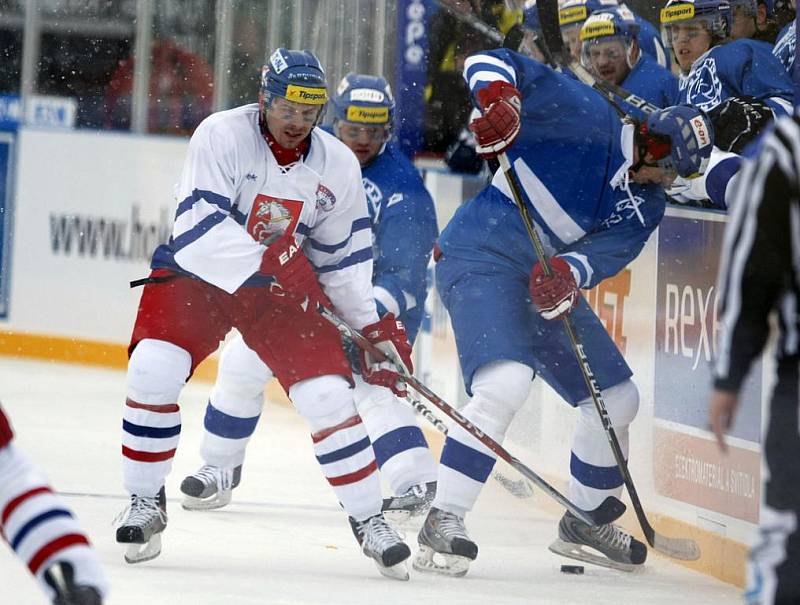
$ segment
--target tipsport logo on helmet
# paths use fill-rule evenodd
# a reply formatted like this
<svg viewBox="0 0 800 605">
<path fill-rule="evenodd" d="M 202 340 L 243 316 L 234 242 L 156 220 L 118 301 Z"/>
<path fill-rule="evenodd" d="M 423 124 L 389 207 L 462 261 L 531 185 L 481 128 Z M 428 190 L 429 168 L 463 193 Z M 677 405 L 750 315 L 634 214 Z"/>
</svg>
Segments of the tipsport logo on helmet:
<svg viewBox="0 0 800 605">
<path fill-rule="evenodd" d="M 606 13 L 594 15 L 587 20 L 581 29 L 580 36 L 580 40 L 590 40 L 596 38 L 615 35 L 617 33 L 613 19 L 613 15 Z"/>
<path fill-rule="evenodd" d="M 662 9 L 660 14 L 662 23 L 669 23 L 684 20 L 688 20 L 694 18 L 695 14 L 695 8 L 693 4 L 676 4 L 678 5 L 669 6 Z"/>
<path fill-rule="evenodd" d="M 286 89 L 286 98 L 287 100 L 303 104 L 320 105 L 327 103 L 328 99 L 326 90 L 321 88 L 313 88 L 289 84 Z"/>
<path fill-rule="evenodd" d="M 563 26 L 585 21 L 588 16 L 587 6 L 583 5 L 566 7 L 559 10 L 559 25 Z"/>
<path fill-rule="evenodd" d="M 389 111 L 387 107 L 370 108 L 350 105 L 347 109 L 346 116 L 346 121 L 353 122 L 376 124 L 384 123 L 388 122 L 389 116 Z"/>
</svg>

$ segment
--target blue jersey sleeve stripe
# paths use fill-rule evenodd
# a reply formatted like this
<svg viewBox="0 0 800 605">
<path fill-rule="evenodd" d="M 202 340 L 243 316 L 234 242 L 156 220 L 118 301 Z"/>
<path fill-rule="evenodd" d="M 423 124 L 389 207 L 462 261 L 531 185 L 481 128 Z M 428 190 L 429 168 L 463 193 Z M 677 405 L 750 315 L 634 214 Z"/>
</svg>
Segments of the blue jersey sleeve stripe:
<svg viewBox="0 0 800 605">
<path fill-rule="evenodd" d="M 349 244 L 353 233 L 366 229 L 371 229 L 371 222 L 369 218 L 365 217 L 353 222 L 350 233 L 346 239 L 336 244 L 324 244 L 310 237 L 308 239 L 309 244 L 316 250 L 327 253 L 334 253 Z"/>
<path fill-rule="evenodd" d="M 311 231 L 309 226 L 303 223 L 298 223 L 298 225 L 296 229 L 295 228 L 295 233 L 301 235 L 308 237 L 309 236 Z"/>
<path fill-rule="evenodd" d="M 211 204 L 215 205 L 224 211 L 231 212 L 231 201 L 226 197 L 207 190 L 194 189 L 192 194 L 179 203 L 176 212 L 176 218 L 180 216 L 187 211 L 191 209 L 198 200 L 202 199 Z"/>
<path fill-rule="evenodd" d="M 465 78 L 470 84 L 470 88 L 473 88 L 472 84 L 477 78 L 477 81 L 484 80 L 489 81 L 499 79 L 497 76 L 502 76 L 502 79 L 516 86 L 517 82 L 516 73 L 512 66 L 500 59 L 494 56 L 486 54 L 481 54 L 468 58 L 465 64 Z"/>
<path fill-rule="evenodd" d="M 228 215 L 221 212 L 217 212 L 206 217 L 191 229 L 174 239 L 174 244 L 173 248 L 176 253 L 185 247 L 193 243 L 208 231 L 223 221 Z"/>
<path fill-rule="evenodd" d="M 326 273 L 343 269 L 350 266 L 371 260 L 372 258 L 372 248 L 368 247 L 354 252 L 335 265 L 329 265 L 318 268 L 318 273 Z"/>
</svg>

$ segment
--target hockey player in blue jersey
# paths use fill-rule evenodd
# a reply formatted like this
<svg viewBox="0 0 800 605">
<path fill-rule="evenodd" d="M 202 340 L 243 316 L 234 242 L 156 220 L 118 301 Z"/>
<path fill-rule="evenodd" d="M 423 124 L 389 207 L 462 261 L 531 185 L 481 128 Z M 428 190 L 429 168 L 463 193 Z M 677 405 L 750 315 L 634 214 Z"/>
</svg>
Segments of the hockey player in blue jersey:
<svg viewBox="0 0 800 605">
<path fill-rule="evenodd" d="M 580 60 L 581 44 L 579 33 L 582 25 L 588 17 L 596 11 L 609 9 L 618 7 L 627 8 L 624 3 L 620 3 L 616 0 L 568 0 L 560 5 L 559 14 L 562 36 L 565 43 L 576 60 Z M 669 69 L 671 65 L 671 58 L 664 48 L 658 30 L 646 20 L 630 11 L 634 16 L 639 29 L 637 36 L 638 43 L 642 52 L 648 55 L 663 67 Z"/>
<path fill-rule="evenodd" d="M 498 172 L 489 186 L 460 207 L 440 236 L 436 278 L 437 290 L 451 317 L 465 386 L 472 397 L 460 413 L 494 439 L 501 442 L 511 421 L 528 396 L 532 379 L 537 373 L 569 403 L 578 408 L 579 417 L 572 444 L 569 497 L 578 507 L 594 512 L 609 495 L 620 496 L 623 481 L 561 322 L 553 321 L 570 312 L 626 456 L 629 425 L 638 410 L 638 391 L 631 379 L 632 372 L 601 323 L 579 292 L 618 272 L 637 256 L 665 212 L 663 185 L 668 185 L 677 173 L 687 177 L 701 173 L 713 145 L 712 129 L 702 113 L 685 105 L 653 113 L 645 123 L 622 123 L 604 98 L 587 86 L 534 60 L 504 48 L 474 55 L 466 61 L 464 74 L 482 115 L 471 124 L 481 153 L 488 158 L 506 152 L 552 264 L 553 276 L 545 278 L 503 174 Z M 418 537 L 420 551 L 414 562 L 415 569 L 457 575 L 465 574 L 478 549 L 465 530 L 464 517 L 471 510 L 495 462 L 494 454 L 463 429 L 455 425 L 448 434 L 440 462 L 437 495 Z M 550 548 L 559 554 L 629 571 L 646 560 L 646 546 L 609 520 L 591 528 L 567 511 L 559 524 L 559 538 Z M 583 548 L 599 550 L 604 556 L 588 554 Z"/>
<path fill-rule="evenodd" d="M 397 146 L 390 142 L 395 106 L 390 87 L 383 77 L 350 73 L 342 80 L 332 101 L 334 117 L 333 132 L 358 157 L 373 234 L 373 293 L 379 316 L 391 313 L 405 324 L 410 343 L 414 342 L 422 321 L 427 290 L 427 268 L 438 231 L 434 206 L 418 172 Z M 239 484 L 247 444 L 254 431 L 263 407 L 263 391 L 273 372 L 237 337 L 227 343 L 222 352 L 218 376 L 207 406 L 201 450 L 204 466 L 181 482 L 185 508 L 199 510 L 223 507 L 231 501 L 232 489 Z M 394 519 L 426 513 L 435 492 L 436 467 L 410 406 L 396 400 L 388 388 L 367 384 L 357 375 L 355 393 L 357 408 L 367 430 L 381 474 L 396 495 L 384 500 L 384 511 L 392 513 Z"/>
<path fill-rule="evenodd" d="M 651 57 L 641 52 L 637 40 L 639 28 L 632 13 L 624 7 L 595 11 L 582 25 L 580 31 L 582 64 L 599 77 L 643 98 L 657 107 L 668 107 L 676 104 L 679 92 L 677 78 L 670 72 L 656 63 Z M 637 114 L 638 110 L 632 106 L 620 103 L 626 112 Z"/>
<path fill-rule="evenodd" d="M 752 97 L 767 103 L 774 112 L 781 115 L 791 111 L 793 95 L 792 82 L 782 65 L 773 55 L 769 43 L 745 38 L 731 41 L 732 16 L 730 4 L 725 0 L 669 0 L 661 12 L 665 44 L 671 51 L 680 67 L 683 76 L 680 81 L 681 94 L 680 101 L 693 105 L 704 111 L 710 111 L 729 97 Z"/>
</svg>

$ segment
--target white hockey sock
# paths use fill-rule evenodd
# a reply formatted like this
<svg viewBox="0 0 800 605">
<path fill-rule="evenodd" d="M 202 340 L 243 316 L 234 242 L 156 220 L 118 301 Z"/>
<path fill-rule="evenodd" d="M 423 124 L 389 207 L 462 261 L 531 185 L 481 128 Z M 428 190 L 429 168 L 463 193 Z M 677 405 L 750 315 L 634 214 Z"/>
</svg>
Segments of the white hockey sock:
<svg viewBox="0 0 800 605">
<path fill-rule="evenodd" d="M 273 376 L 271 371 L 253 350 L 248 347 L 240 336 L 236 336 L 227 343 L 221 352 L 217 378 L 209 399 L 204 419 L 204 432 L 200 452 L 205 463 L 222 468 L 232 468 L 243 464 L 247 445 L 258 423 L 263 406 L 265 386 Z"/>
<path fill-rule="evenodd" d="M 623 486 L 623 481 L 605 431 L 593 403 L 589 400 L 581 403 L 578 407 L 580 416 L 573 437 L 570 466 L 569 498 L 579 507 L 585 510 L 594 510 L 609 496 L 620 497 Z M 632 381 L 628 380 L 603 391 L 603 398 L 623 454 L 626 459 L 628 455 L 629 435 L 629 426 L 636 414 L 639 402 L 638 391 Z"/>
<path fill-rule="evenodd" d="M 398 400 L 389 389 L 365 383 L 361 378 L 357 376 L 354 396 L 357 409 L 370 437 L 374 453 L 382 476 L 389 484 L 394 494 L 402 494 L 412 486 L 437 480 L 437 468 L 422 431 L 417 424 L 414 412 L 408 405 Z"/>
<path fill-rule="evenodd" d="M 346 512 L 356 520 L 363 520 L 380 512 L 382 501 L 376 461 L 366 429 L 356 410 L 351 389 L 342 376 L 323 376 L 302 381 L 291 387 L 289 395 L 298 411 L 305 417 L 311 430 L 314 452 L 325 476 Z"/>
<path fill-rule="evenodd" d="M 36 578 L 39 584 L 51 600 L 55 595 L 43 578 L 45 572 L 56 560 L 72 563 L 77 583 L 96 587 L 103 594 L 107 593 L 107 580 L 96 554 L 69 507 L 51 488 L 47 479 L 22 452 L 16 449 L 13 443 L 0 450 L 0 527 L 11 548 Z"/>
<path fill-rule="evenodd" d="M 144 496 L 154 496 L 158 493 L 171 469 L 181 430 L 180 408 L 177 403 L 179 393 L 187 378 L 191 367 L 191 358 L 188 352 L 172 344 L 162 341 L 147 339 L 139 343 L 131 356 L 128 373 L 128 395 L 123 412 L 123 471 L 125 488 L 129 493 Z"/>
</svg>

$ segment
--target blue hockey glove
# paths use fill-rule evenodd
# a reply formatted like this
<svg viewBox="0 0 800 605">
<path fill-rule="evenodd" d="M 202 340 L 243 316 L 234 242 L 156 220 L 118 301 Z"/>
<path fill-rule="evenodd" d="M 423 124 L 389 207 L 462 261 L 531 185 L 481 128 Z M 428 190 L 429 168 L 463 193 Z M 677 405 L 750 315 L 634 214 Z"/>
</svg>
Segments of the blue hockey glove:
<svg viewBox="0 0 800 605">
<path fill-rule="evenodd" d="M 664 169 L 674 171 L 683 178 L 694 178 L 703 174 L 707 167 L 714 142 L 714 131 L 711 121 L 703 112 L 689 105 L 679 105 L 661 110 L 649 115 L 646 121 L 639 124 L 636 138 L 639 149 L 640 161 L 646 165 L 654 165 Z"/>
</svg>

